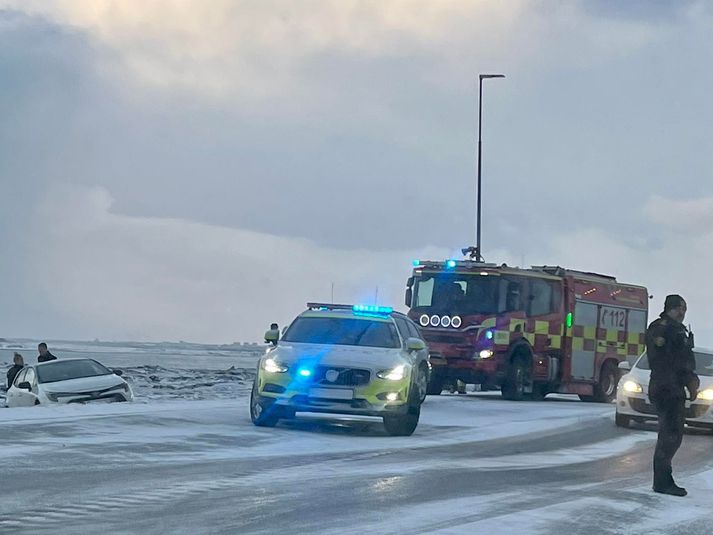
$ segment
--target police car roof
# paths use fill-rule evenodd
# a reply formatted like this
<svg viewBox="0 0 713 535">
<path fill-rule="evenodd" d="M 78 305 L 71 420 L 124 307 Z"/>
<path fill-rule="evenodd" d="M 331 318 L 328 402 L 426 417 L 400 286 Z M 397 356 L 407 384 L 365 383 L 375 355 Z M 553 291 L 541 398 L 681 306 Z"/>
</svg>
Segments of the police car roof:
<svg viewBox="0 0 713 535">
<path fill-rule="evenodd" d="M 394 315 L 404 315 L 396 312 L 390 307 L 371 305 L 356 305 L 338 304 L 316 303 L 307 303 L 307 310 L 303 312 L 300 316 L 305 317 L 348 317 L 352 318 L 382 321 L 388 321 Z"/>
</svg>

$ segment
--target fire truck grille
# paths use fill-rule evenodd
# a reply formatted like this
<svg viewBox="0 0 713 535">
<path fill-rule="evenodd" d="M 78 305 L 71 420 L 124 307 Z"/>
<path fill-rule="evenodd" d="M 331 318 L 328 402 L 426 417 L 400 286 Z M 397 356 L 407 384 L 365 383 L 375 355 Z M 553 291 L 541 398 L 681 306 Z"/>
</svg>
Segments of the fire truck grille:
<svg viewBox="0 0 713 535">
<path fill-rule="evenodd" d="M 359 386 L 368 384 L 370 380 L 370 370 L 361 369 L 320 366 L 315 370 L 314 382 L 327 385 L 352 386 Z M 333 381 L 328 378 L 334 375 L 329 373 L 331 371 L 337 372 L 338 376 Z"/>
<path fill-rule="evenodd" d="M 656 415 L 657 413 L 654 405 L 645 402 L 645 400 L 637 398 L 629 398 L 629 403 L 634 410 L 641 413 L 646 414 Z M 703 416 L 709 408 L 707 405 L 699 404 L 692 404 L 690 407 L 686 408 L 686 418 L 698 418 Z"/>
</svg>

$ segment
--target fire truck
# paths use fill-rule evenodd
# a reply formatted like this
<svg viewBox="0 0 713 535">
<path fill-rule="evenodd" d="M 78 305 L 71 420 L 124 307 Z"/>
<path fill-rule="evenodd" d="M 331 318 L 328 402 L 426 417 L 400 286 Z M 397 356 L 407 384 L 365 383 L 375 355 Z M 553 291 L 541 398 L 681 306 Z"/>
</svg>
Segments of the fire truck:
<svg viewBox="0 0 713 535">
<path fill-rule="evenodd" d="M 615 277 L 552 266 L 538 266 L 519 268 L 467 260 L 415 261 L 412 276 L 408 279 L 405 299 L 409 317 L 420 325 L 429 346 L 432 371 L 427 393 L 434 395 L 440 394 L 445 385 L 458 381 L 479 384 L 482 390 L 500 389 L 503 397 L 510 400 L 541 399 L 549 393 L 577 394 L 584 401 L 611 402 L 615 397 L 619 375 L 618 362 L 637 357 L 644 351 L 649 297 L 645 287 L 617 282 Z"/>
</svg>

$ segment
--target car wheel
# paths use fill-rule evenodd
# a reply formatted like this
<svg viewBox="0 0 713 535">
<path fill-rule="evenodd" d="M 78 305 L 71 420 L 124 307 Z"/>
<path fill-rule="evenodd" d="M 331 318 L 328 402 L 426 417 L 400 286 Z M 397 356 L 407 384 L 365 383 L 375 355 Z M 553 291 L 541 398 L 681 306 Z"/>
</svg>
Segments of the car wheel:
<svg viewBox="0 0 713 535">
<path fill-rule="evenodd" d="M 429 384 L 427 374 L 424 369 L 419 369 L 418 374 L 415 381 L 415 386 L 418 390 L 418 394 L 419 404 L 422 404 L 425 400 L 428 393 L 428 388 Z"/>
<path fill-rule="evenodd" d="M 384 425 L 388 434 L 392 436 L 408 436 L 412 435 L 416 428 L 420 417 L 421 402 L 420 397 L 415 388 L 413 388 L 409 397 L 409 404 L 406 414 L 396 415 L 387 415 L 383 417 Z"/>
<path fill-rule="evenodd" d="M 599 382 L 594 385 L 594 401 L 605 403 L 610 403 L 615 399 L 619 377 L 618 369 L 610 359 L 604 363 L 601 370 Z"/>
<path fill-rule="evenodd" d="M 257 392 L 257 382 L 255 382 L 252 389 L 250 399 L 250 414 L 253 424 L 260 427 L 273 427 L 278 423 L 280 416 L 278 411 L 278 407 L 274 406 L 272 403 L 268 404 L 263 401 Z"/>
<path fill-rule="evenodd" d="M 617 412 L 615 414 L 615 425 L 619 427 L 621 427 L 628 428 L 630 424 L 631 419 L 629 416 L 623 415 Z"/>
</svg>

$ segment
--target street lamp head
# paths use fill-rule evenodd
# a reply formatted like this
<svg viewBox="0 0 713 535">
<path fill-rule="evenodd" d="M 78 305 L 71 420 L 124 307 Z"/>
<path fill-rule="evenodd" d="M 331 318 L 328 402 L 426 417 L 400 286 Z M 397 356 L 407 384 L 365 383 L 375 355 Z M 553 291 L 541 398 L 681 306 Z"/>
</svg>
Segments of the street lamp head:
<svg viewBox="0 0 713 535">
<path fill-rule="evenodd" d="M 480 74 L 479 77 L 482 81 L 482 79 L 497 78 L 505 78 L 505 75 L 501 74 Z"/>
</svg>

